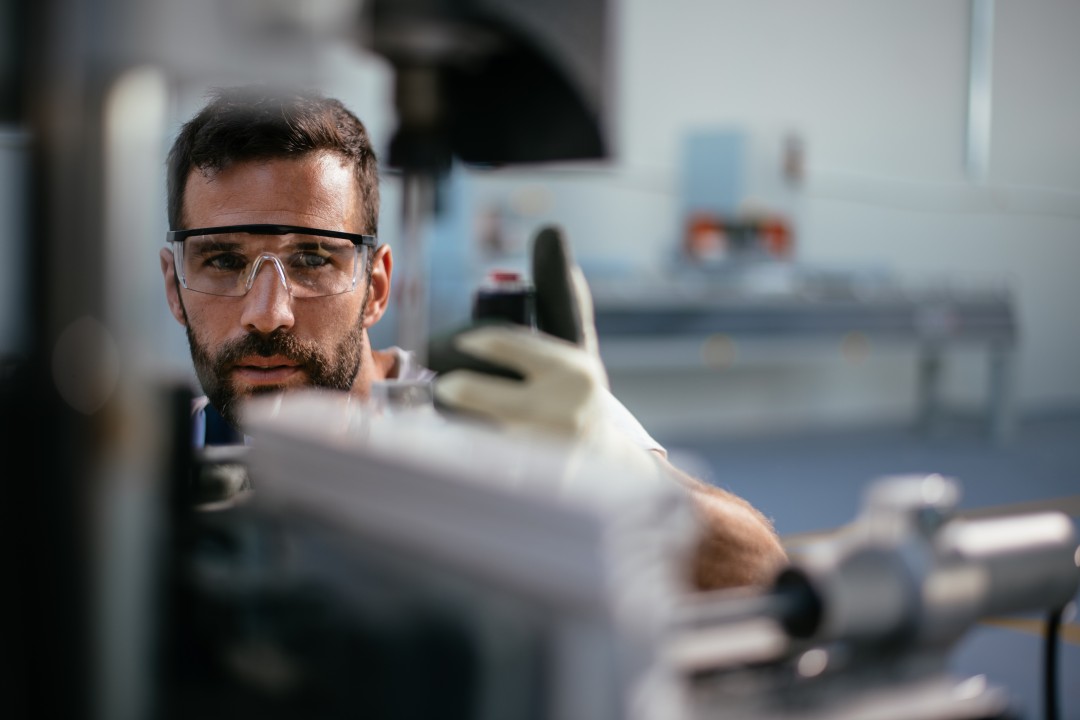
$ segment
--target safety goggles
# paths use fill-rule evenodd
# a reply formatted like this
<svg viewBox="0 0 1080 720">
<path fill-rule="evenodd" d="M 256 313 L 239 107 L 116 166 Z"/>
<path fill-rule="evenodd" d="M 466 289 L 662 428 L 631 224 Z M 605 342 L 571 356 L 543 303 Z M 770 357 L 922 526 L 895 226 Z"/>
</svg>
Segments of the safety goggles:
<svg viewBox="0 0 1080 720">
<path fill-rule="evenodd" d="M 296 298 L 329 296 L 349 292 L 356 288 L 369 252 L 377 243 L 376 236 L 288 225 L 266 224 L 237 225 L 167 231 L 166 239 L 173 253 L 177 275 L 183 287 L 196 292 L 227 297 L 241 297 L 249 291 L 262 267 L 270 266 L 287 290 Z"/>
</svg>

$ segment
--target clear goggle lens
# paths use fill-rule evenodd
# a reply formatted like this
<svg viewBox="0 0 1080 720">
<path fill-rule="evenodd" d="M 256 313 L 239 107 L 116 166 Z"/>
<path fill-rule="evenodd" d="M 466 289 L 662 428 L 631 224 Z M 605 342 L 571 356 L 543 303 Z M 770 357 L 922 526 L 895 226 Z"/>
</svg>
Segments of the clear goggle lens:
<svg viewBox="0 0 1080 720">
<path fill-rule="evenodd" d="M 213 295 L 235 297 L 246 295 L 262 269 L 270 269 L 294 297 L 319 297 L 350 292 L 356 288 L 367 254 L 367 248 L 345 239 L 297 234 L 280 237 L 236 233 L 189 236 L 181 242 L 171 242 L 178 274 L 184 287 L 193 291 Z"/>
</svg>

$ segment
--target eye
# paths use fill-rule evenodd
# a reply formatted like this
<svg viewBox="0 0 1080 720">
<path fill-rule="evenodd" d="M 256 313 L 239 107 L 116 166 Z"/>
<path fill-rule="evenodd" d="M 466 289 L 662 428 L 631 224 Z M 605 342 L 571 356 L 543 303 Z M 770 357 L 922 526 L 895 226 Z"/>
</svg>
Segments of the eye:
<svg viewBox="0 0 1080 720">
<path fill-rule="evenodd" d="M 245 256 L 236 252 L 218 252 L 205 255 L 203 261 L 203 266 L 223 272 L 238 272 L 243 270 L 248 264 Z"/>
<path fill-rule="evenodd" d="M 354 247 L 349 243 L 341 243 L 315 241 L 298 243 L 293 249 L 288 262 L 289 266 L 297 271 L 308 272 L 336 269 L 345 272 L 355 254 Z"/>
<path fill-rule="evenodd" d="M 332 263 L 330 257 L 320 253 L 311 251 L 300 251 L 295 254 L 292 264 L 296 267 L 304 270 L 320 268 Z"/>
</svg>

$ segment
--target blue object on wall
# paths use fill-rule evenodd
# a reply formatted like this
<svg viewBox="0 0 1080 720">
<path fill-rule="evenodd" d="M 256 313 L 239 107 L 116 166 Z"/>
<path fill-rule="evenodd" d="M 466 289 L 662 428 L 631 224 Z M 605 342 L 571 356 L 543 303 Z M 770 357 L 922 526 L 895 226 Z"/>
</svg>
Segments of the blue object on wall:
<svg viewBox="0 0 1080 720">
<path fill-rule="evenodd" d="M 688 133 L 682 142 L 681 179 L 680 193 L 683 201 L 683 217 L 698 212 L 724 216 L 734 214 L 738 209 L 743 199 L 745 176 L 746 135 L 743 131 L 736 129 L 715 128 L 694 130 Z"/>
</svg>

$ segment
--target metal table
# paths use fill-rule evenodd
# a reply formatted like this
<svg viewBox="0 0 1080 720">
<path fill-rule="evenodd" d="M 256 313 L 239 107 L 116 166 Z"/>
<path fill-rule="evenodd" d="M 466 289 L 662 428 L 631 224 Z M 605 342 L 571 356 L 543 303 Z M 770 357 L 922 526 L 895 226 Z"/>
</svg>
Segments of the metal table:
<svg viewBox="0 0 1080 720">
<path fill-rule="evenodd" d="M 698 277 L 691 282 L 647 283 L 624 281 L 592 284 L 598 335 L 606 348 L 650 345 L 704 347 L 717 339 L 744 340 L 802 340 L 842 342 L 854 338 L 915 344 L 918 349 L 917 398 L 917 426 L 924 432 L 934 432 L 943 418 L 941 383 L 945 351 L 956 346 L 983 345 L 989 357 L 987 429 L 994 438 L 1005 441 L 1013 431 L 1013 388 L 1017 327 L 1011 295 L 1004 291 L 966 292 L 913 292 L 883 286 L 872 291 L 819 293 L 804 291 L 753 294 L 724 283 L 703 284 Z M 647 361 L 668 366 L 705 365 L 701 353 L 652 353 Z"/>
</svg>

